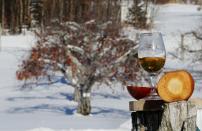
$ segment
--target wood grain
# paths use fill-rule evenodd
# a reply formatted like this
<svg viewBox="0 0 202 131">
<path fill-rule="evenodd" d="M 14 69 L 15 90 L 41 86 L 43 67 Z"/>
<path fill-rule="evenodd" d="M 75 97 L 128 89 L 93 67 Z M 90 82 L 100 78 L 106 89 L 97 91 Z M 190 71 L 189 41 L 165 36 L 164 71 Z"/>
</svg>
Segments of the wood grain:
<svg viewBox="0 0 202 131">
<path fill-rule="evenodd" d="M 202 109 L 202 99 L 194 98 L 196 99 L 191 99 L 187 101 L 182 101 L 166 103 L 161 100 L 148 100 L 130 101 L 129 103 L 129 107 L 131 112 L 132 124 L 132 131 L 194 131 L 196 130 L 196 126 L 197 110 L 198 110 Z"/>
</svg>

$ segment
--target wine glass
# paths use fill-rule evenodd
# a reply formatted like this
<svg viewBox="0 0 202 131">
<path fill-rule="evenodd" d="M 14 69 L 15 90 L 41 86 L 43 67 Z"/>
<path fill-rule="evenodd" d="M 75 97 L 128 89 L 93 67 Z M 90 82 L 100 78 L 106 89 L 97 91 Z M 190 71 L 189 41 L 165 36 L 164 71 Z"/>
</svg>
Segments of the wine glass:
<svg viewBox="0 0 202 131">
<path fill-rule="evenodd" d="M 159 32 L 153 32 L 151 33 L 144 33 L 140 34 L 140 38 L 138 52 L 138 58 L 140 65 L 144 71 L 145 71 L 148 73 L 152 90 L 150 95 L 149 98 L 153 99 L 158 98 L 155 88 L 156 84 L 156 77 L 163 67 L 165 63 L 166 56 L 166 52 L 162 36 L 163 35 Z"/>
</svg>

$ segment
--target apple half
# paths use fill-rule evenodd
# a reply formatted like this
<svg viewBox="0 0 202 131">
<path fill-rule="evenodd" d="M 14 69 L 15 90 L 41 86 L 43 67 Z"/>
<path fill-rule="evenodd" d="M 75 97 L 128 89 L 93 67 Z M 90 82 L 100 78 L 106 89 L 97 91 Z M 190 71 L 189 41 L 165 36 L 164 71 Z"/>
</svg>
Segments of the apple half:
<svg viewBox="0 0 202 131">
<path fill-rule="evenodd" d="M 192 94 L 194 89 L 194 81 L 192 75 L 188 72 L 184 70 L 178 70 L 176 71 L 166 72 L 160 79 L 157 84 L 157 91 L 159 95 L 162 99 L 163 100 L 167 102 L 172 102 L 184 100 L 188 100 Z"/>
</svg>

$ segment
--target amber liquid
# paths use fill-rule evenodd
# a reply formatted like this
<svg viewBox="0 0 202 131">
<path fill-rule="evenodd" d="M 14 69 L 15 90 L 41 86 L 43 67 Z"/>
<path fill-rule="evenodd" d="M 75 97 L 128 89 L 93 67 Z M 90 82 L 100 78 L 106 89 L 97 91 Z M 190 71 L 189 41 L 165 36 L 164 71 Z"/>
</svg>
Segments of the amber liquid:
<svg viewBox="0 0 202 131">
<path fill-rule="evenodd" d="M 161 57 L 142 57 L 144 58 L 139 58 L 140 65 L 142 66 L 144 70 L 150 73 L 154 73 L 159 71 L 164 65 L 165 63 L 165 58 Z"/>
</svg>

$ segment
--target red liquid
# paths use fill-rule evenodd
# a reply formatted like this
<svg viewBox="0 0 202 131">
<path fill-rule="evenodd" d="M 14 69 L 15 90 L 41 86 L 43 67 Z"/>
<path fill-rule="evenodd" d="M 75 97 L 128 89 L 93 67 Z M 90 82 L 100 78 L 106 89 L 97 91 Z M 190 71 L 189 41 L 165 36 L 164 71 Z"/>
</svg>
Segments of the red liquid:
<svg viewBox="0 0 202 131">
<path fill-rule="evenodd" d="M 149 95 L 152 89 L 153 88 L 148 87 L 144 87 L 132 86 L 127 86 L 127 89 L 130 95 L 134 98 L 138 100 L 145 97 Z"/>
</svg>

